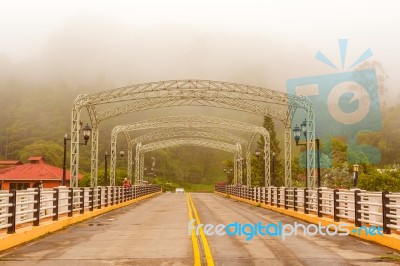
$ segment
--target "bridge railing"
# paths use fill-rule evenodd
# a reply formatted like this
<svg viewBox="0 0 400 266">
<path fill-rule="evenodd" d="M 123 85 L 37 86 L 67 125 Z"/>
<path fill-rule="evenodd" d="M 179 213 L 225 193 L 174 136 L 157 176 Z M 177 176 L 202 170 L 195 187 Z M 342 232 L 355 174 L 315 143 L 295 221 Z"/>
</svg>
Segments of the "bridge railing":
<svg viewBox="0 0 400 266">
<path fill-rule="evenodd" d="M 115 205 L 150 194 L 161 191 L 161 187 L 156 185 L 136 186 L 136 185 L 129 188 L 117 187 L 76 188 L 59 187 L 52 189 L 34 189 L 20 190 L 0 191 L 0 234 L 5 233 L 11 234 L 16 232 L 17 227 L 28 224 L 35 226 L 40 225 L 41 221 L 50 220 L 56 221 L 62 216 L 67 216 L 71 217 L 75 214 L 88 212 L 110 206 Z"/>
<path fill-rule="evenodd" d="M 385 234 L 396 233 L 400 233 L 400 193 L 392 193 L 387 191 L 379 192 L 370 192 L 356 189 L 354 190 L 331 189 L 325 188 L 312 189 L 298 188 L 274 187 L 257 187 L 235 186 L 231 185 L 227 186 L 216 185 L 214 191 L 234 196 L 251 201 L 255 203 L 261 203 L 280 208 L 289 209 L 306 214 L 313 214 L 319 217 L 327 217 L 336 222 L 342 221 L 354 223 L 356 227 L 367 226 L 380 226 Z"/>
</svg>

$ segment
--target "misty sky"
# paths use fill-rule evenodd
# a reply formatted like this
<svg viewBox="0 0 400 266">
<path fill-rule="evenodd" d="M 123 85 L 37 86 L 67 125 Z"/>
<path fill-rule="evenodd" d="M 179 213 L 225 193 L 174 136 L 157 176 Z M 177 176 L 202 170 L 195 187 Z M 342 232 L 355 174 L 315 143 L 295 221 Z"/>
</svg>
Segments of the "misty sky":
<svg viewBox="0 0 400 266">
<path fill-rule="evenodd" d="M 341 65 L 337 40 L 343 38 L 349 39 L 348 58 L 349 65 L 369 47 L 373 53 L 371 60 L 379 61 L 388 77 L 386 84 L 390 95 L 399 96 L 400 80 L 399 70 L 400 18 L 395 1 L 211 1 L 154 1 L 0 1 L 0 70 L 0 78 L 9 75 L 45 82 L 50 79 L 67 81 L 74 85 L 100 78 L 106 80 L 112 86 L 120 86 L 140 82 L 191 78 L 227 81 L 263 86 L 284 91 L 287 78 L 333 73 L 338 72 L 314 59 L 316 52 L 321 51 L 337 65 Z"/>
</svg>

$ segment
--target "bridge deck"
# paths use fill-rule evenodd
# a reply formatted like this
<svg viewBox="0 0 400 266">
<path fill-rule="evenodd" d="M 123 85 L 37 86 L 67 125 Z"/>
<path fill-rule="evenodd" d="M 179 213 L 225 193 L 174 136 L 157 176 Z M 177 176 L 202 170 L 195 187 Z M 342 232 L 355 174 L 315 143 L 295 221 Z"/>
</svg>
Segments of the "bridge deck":
<svg viewBox="0 0 400 266">
<path fill-rule="evenodd" d="M 188 225 L 189 219 L 186 194 L 164 194 L 136 204 L 120 209 L 58 232 L 28 244 L 21 246 L 0 254 L 1 265 L 125 265 L 194 265 L 192 242 L 188 234 Z M 391 249 L 376 245 L 348 236 L 306 236 L 301 235 L 283 240 L 277 237 L 257 236 L 247 242 L 244 236 L 214 236 L 207 237 L 215 265 L 335 265 L 339 264 L 368 265 L 378 265 L 380 256 L 395 252 Z M 202 223 L 220 224 L 239 223 L 276 223 L 293 224 L 296 220 L 286 216 L 229 199 L 213 194 L 200 194 L 192 193 L 193 204 L 198 212 Z M 391 265 L 386 262 L 380 262 L 385 265 Z M 206 264 L 203 256 L 202 262 Z"/>
</svg>

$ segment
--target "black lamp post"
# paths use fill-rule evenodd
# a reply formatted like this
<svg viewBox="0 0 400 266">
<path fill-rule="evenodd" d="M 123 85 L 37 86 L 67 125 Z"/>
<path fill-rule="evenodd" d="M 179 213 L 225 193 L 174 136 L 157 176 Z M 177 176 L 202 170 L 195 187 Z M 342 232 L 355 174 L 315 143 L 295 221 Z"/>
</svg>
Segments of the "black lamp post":
<svg viewBox="0 0 400 266">
<path fill-rule="evenodd" d="M 308 173 L 307 168 L 308 166 L 307 161 L 308 163 L 307 137 L 307 125 L 306 118 L 301 125 L 301 131 L 300 129 L 296 124 L 296 126 L 293 130 L 293 134 L 296 142 L 296 146 L 304 145 L 306 148 L 306 187 L 308 187 Z M 320 161 L 320 154 L 319 156 L 320 150 L 320 142 L 319 138 L 316 138 L 315 140 L 317 148 L 317 184 L 319 188 L 321 185 Z M 299 141 L 301 136 L 301 132 L 303 132 L 304 138 L 305 136 L 306 143 L 301 144 Z"/>
<path fill-rule="evenodd" d="M 308 188 L 308 171 L 307 166 L 308 168 L 307 157 L 307 143 L 299 143 L 300 137 L 301 137 L 301 133 L 302 131 L 307 142 L 307 128 L 306 121 L 304 121 L 301 125 L 301 129 L 296 125 L 293 131 L 294 139 L 295 137 L 296 146 L 305 146 L 306 150 L 306 167 L 305 165 L 306 173 L 306 188 Z"/>
<path fill-rule="evenodd" d="M 357 188 L 358 180 L 359 166 L 360 165 L 357 164 L 353 165 L 353 184 L 354 188 Z"/>
<path fill-rule="evenodd" d="M 67 144 L 68 140 L 72 140 L 71 139 L 70 137 L 69 139 L 67 134 L 65 134 L 64 139 L 64 149 L 63 168 L 63 173 L 62 182 L 62 186 L 65 186 L 66 184 L 66 162 Z M 79 143 L 79 145 L 87 145 L 87 143 L 90 137 L 92 129 L 91 128 L 88 124 L 82 129 L 84 140 L 84 142 L 83 143 Z M 82 126 L 82 124 L 84 123 L 80 122 L 80 126 Z"/>
<path fill-rule="evenodd" d="M 108 155 L 107 150 L 105 153 L 105 185 L 107 185 L 108 173 L 108 163 L 107 161 L 108 157 L 111 157 L 111 155 Z M 124 155 L 124 150 L 120 150 L 119 155 L 120 153 L 121 159 Z"/>
</svg>

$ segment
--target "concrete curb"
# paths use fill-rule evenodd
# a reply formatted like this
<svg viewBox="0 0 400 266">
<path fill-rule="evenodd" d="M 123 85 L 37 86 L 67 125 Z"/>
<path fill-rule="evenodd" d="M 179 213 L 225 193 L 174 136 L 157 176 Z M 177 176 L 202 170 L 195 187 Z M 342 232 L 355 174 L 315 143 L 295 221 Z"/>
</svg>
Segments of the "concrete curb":
<svg viewBox="0 0 400 266">
<path fill-rule="evenodd" d="M 326 226 L 330 224 L 334 224 L 337 226 L 344 223 L 335 222 L 331 219 L 322 217 L 312 214 L 306 214 L 276 207 L 261 203 L 260 207 L 267 209 L 286 215 L 305 221 L 310 223 L 315 224 L 321 223 L 322 226 Z M 366 235 L 363 230 L 360 234 L 351 232 L 355 228 L 360 228 L 350 224 L 347 228 L 350 230 L 350 235 L 365 240 L 380 244 L 400 251 L 400 235 L 393 234 L 375 235 L 376 236 Z M 250 200 L 244 199 L 231 195 L 229 195 L 229 198 L 246 203 L 254 205 L 259 203 Z M 213 193 L 223 196 L 228 196 L 228 194 L 215 191 Z"/>
<path fill-rule="evenodd" d="M 19 229 L 13 234 L 7 234 L 0 237 L 0 251 L 3 251 L 24 243 L 31 241 L 47 234 L 63 229 L 64 227 L 72 225 L 89 219 L 111 211 L 117 209 L 124 207 L 145 199 L 157 195 L 163 192 L 157 192 L 151 194 L 140 197 L 129 201 L 123 202 L 119 204 L 106 207 L 101 209 L 97 209 L 92 211 L 88 211 L 83 214 L 76 214 L 72 217 L 62 217 L 57 221 L 51 221 L 43 222 L 38 226 L 29 226 Z"/>
</svg>

